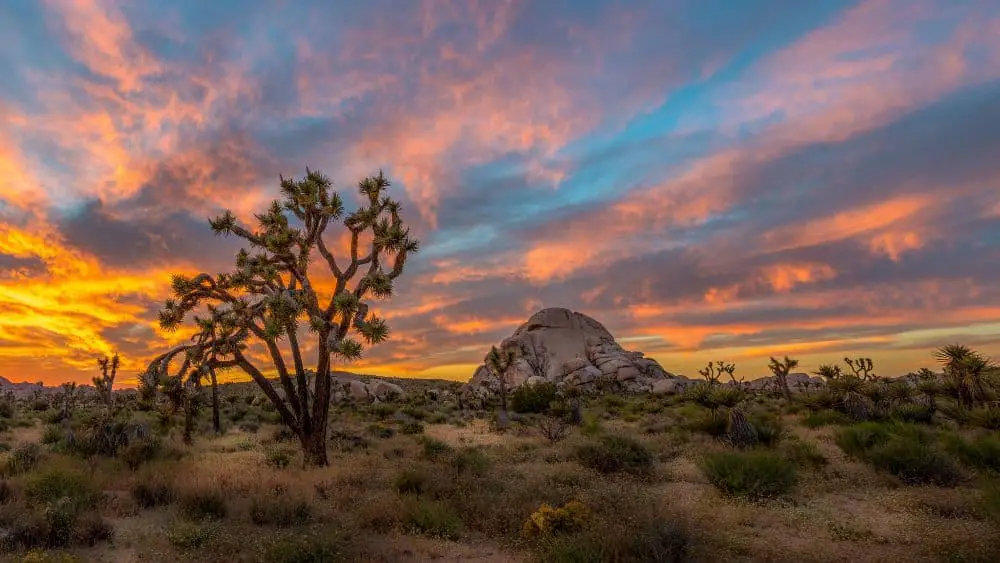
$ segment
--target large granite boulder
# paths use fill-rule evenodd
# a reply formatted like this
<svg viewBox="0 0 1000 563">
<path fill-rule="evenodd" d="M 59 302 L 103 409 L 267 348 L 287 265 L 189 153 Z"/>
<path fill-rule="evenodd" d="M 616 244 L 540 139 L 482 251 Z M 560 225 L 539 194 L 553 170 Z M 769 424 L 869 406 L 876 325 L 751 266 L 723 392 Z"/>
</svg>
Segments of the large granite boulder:
<svg viewBox="0 0 1000 563">
<path fill-rule="evenodd" d="M 596 388 L 602 382 L 611 383 L 630 391 L 651 391 L 654 382 L 675 377 L 642 353 L 624 350 L 601 323 L 583 314 L 562 308 L 548 308 L 536 313 L 498 346 L 505 352 L 512 352 L 515 361 L 505 375 L 508 388 L 513 389 L 525 384 L 545 381 L 554 383 L 561 387 L 573 387 L 585 390 Z M 500 379 L 485 362 L 478 367 L 469 383 L 470 392 L 475 395 L 499 390 Z"/>
</svg>

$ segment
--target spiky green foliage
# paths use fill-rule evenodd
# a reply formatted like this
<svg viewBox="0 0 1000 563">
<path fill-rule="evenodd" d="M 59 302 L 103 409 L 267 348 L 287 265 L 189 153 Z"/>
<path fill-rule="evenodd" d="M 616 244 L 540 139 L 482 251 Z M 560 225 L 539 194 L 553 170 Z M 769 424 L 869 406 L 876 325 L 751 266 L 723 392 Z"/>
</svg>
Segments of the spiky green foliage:
<svg viewBox="0 0 1000 563">
<path fill-rule="evenodd" d="M 280 178 L 280 198 L 255 215 L 255 227 L 246 226 L 229 210 L 209 222 L 216 235 L 235 236 L 248 245 L 236 255 L 234 270 L 216 275 L 174 276 L 171 283 L 174 294 L 160 312 L 160 325 L 167 330 L 179 328 L 190 315 L 198 331 L 190 343 L 171 350 L 155 360 L 152 367 L 162 381 L 169 378 L 198 385 L 203 375 L 217 369 L 238 368 L 250 376 L 263 390 L 284 421 L 301 439 L 311 463 L 326 464 L 325 444 L 331 387 L 330 368 L 332 360 L 351 362 L 363 357 L 365 347 L 385 342 L 391 334 L 386 320 L 370 312 L 369 300 L 391 297 L 395 281 L 403 272 L 407 260 L 420 246 L 402 219 L 400 204 L 387 195 L 390 182 L 382 173 L 362 179 L 358 185 L 362 206 L 352 212 L 345 211 L 344 201 L 327 175 L 307 169 L 304 178 Z M 338 222 L 347 231 L 346 256 L 335 256 L 326 238 Z M 253 342 L 264 344 L 273 369 L 263 369 L 246 351 Z M 316 369 L 306 370 L 300 338 L 315 339 Z M 320 263 L 332 278 L 332 288 L 317 288 L 312 279 Z M 175 375 L 166 375 L 171 361 L 183 357 L 182 365 Z M 282 393 L 264 376 L 265 370 L 276 372 Z"/>
<path fill-rule="evenodd" d="M 837 379 L 843 376 L 843 373 L 839 365 L 821 365 L 814 373 L 814 374 L 823 378 L 824 380 L 829 381 Z"/>
<path fill-rule="evenodd" d="M 993 360 L 966 346 L 954 344 L 944 346 L 936 351 L 934 355 L 944 367 L 944 372 L 960 403 L 965 406 L 973 406 L 986 400 L 989 395 L 989 383 L 986 376 L 992 371 L 999 368 Z"/>
<path fill-rule="evenodd" d="M 791 370 L 799 365 L 799 361 L 785 356 L 783 360 L 778 361 L 775 357 L 770 357 L 769 368 L 775 376 L 786 399 L 791 402 L 791 392 L 787 382 L 787 377 Z"/>
</svg>

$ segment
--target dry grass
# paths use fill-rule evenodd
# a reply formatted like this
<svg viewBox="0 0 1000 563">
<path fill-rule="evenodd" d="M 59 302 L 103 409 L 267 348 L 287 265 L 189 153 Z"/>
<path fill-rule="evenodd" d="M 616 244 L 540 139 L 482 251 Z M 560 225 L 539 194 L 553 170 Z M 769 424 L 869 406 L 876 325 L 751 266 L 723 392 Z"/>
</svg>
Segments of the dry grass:
<svg viewBox="0 0 1000 563">
<path fill-rule="evenodd" d="M 706 478 L 699 464 L 704 454 L 731 449 L 720 440 L 695 432 L 679 432 L 677 423 L 648 432 L 651 418 L 680 421 L 683 406 L 667 406 L 663 412 L 626 423 L 621 416 L 601 420 L 601 435 L 628 435 L 652 454 L 652 469 L 647 472 L 602 474 L 581 464 L 576 454 L 582 446 L 600 441 L 573 428 L 566 439 L 555 444 L 536 434 L 494 433 L 483 418 L 462 425 L 426 424 L 422 435 L 375 436 L 365 431 L 376 418 L 343 410 L 335 426 L 346 435 L 365 437 L 363 447 L 330 446 L 330 468 L 304 469 L 298 452 L 284 469 L 264 463 L 270 447 L 296 448 L 294 443 L 269 444 L 274 427 L 265 425 L 255 434 L 232 428 L 223 437 L 200 436 L 192 447 L 169 438 L 164 448 L 180 453 L 131 472 L 117 459 L 86 460 L 46 451 L 44 468 L 83 471 L 102 496 L 97 510 L 115 527 L 114 541 L 69 550 L 87 561 L 256 561 L 290 538 L 327 538 L 345 561 L 473 561 L 598 560 L 602 557 L 646 561 L 669 540 L 692 561 L 987 561 L 998 556 L 997 527 L 981 510 L 976 481 L 953 488 L 903 486 L 899 481 L 843 454 L 832 438 L 838 427 L 804 428 L 795 416 L 784 416 L 785 440 L 810 445 L 827 463 L 799 467 L 799 481 L 787 498 L 750 502 L 723 496 Z M 577 499 L 592 513 L 592 523 L 572 537 L 542 541 L 521 537 L 523 522 L 544 503 L 558 506 Z M 175 499 L 143 509 L 132 495 L 134 483 L 163 475 Z M 191 516 L 181 499 L 214 492 L 224 501 L 225 513 L 216 521 Z M 9 442 L 42 436 L 38 427 L 12 429 L 3 438 Z M 10 478 L 11 487 L 22 491 L 27 475 Z M 643 529 L 664 530 L 661 537 L 642 536 Z M 426 439 L 442 444 L 429 456 Z M 400 485 L 403 473 L 420 483 Z"/>
</svg>

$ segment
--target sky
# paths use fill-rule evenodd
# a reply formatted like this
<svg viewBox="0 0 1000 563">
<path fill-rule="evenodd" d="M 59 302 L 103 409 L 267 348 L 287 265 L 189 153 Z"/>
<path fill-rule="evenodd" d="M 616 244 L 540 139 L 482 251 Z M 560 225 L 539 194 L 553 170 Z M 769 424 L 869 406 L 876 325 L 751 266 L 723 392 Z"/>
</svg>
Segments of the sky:
<svg viewBox="0 0 1000 563">
<path fill-rule="evenodd" d="M 5 0 L 0 8 L 0 376 L 17 381 L 90 381 L 99 355 L 121 352 L 126 386 L 152 357 L 185 336 L 160 332 L 155 319 L 173 273 L 221 272 L 231 268 L 237 242 L 211 235 L 206 219 L 226 208 L 246 219 L 277 197 L 278 178 L 317 168 L 332 177 L 353 208 L 359 178 L 383 168 L 422 246 L 397 285 L 397 296 L 378 305 L 393 329 L 392 339 L 346 369 L 391 376 L 468 379 L 487 351 L 539 309 L 561 305 L 602 321 L 624 346 L 658 359 L 668 370 L 692 375 L 708 360 L 736 361 L 738 375 L 763 376 L 769 355 L 791 355 L 808 371 L 846 356 L 870 355 L 884 376 L 933 365 L 932 348 L 957 341 L 1000 357 L 1000 2 L 991 0 L 374 0 L 369 2 Z"/>
</svg>

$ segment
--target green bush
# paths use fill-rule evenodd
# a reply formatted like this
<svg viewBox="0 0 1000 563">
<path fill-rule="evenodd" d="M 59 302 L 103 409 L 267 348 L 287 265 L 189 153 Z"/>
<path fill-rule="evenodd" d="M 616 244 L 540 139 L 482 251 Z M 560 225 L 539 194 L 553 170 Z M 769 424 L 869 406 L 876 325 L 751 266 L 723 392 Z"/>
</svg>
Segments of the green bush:
<svg viewBox="0 0 1000 563">
<path fill-rule="evenodd" d="M 691 541 L 688 532 L 668 521 L 654 520 L 620 530 L 609 531 L 602 528 L 592 528 L 578 534 L 554 537 L 543 543 L 541 559 L 547 563 L 601 563 L 611 561 L 619 562 L 654 563 L 680 563 L 688 560 L 691 547 Z"/>
<path fill-rule="evenodd" d="M 896 476 L 906 484 L 932 483 L 944 486 L 955 485 L 962 477 L 954 460 L 934 447 L 928 434 L 915 427 L 899 424 L 885 424 L 873 422 L 866 422 L 843 428 L 837 435 L 836 441 L 843 451 L 853 457 L 867 462 Z"/>
<path fill-rule="evenodd" d="M 890 413 L 890 417 L 898 421 L 914 423 L 930 424 L 933 418 L 934 410 L 928 406 L 911 403 L 904 403 L 898 405 L 891 409 Z"/>
<path fill-rule="evenodd" d="M 59 426 L 53 425 L 47 425 L 44 430 L 41 439 L 42 444 L 50 445 L 57 444 L 63 440 L 63 431 Z"/>
<path fill-rule="evenodd" d="M 621 436 L 603 436 L 595 443 L 588 444 L 578 448 L 576 454 L 581 464 L 604 474 L 624 472 L 640 475 L 649 473 L 652 469 L 654 464 L 654 457 L 651 451 L 642 444 L 629 437 Z"/>
<path fill-rule="evenodd" d="M 848 416 L 841 412 L 833 410 L 817 410 L 806 414 L 801 421 L 802 425 L 808 428 L 816 428 L 829 425 L 842 425 L 847 424 L 851 421 Z"/>
<path fill-rule="evenodd" d="M 424 471 L 417 469 L 403 469 L 397 476 L 394 483 L 395 489 L 402 494 L 421 494 L 425 489 L 431 478 Z"/>
<path fill-rule="evenodd" d="M 11 452 L 7 461 L 6 472 L 9 475 L 14 476 L 29 472 L 36 467 L 42 455 L 41 447 L 35 443 L 23 443 L 17 445 Z"/>
<path fill-rule="evenodd" d="M 49 504 L 66 499 L 70 501 L 74 510 L 94 507 L 99 499 L 100 495 L 93 487 L 87 477 L 81 474 L 67 472 L 60 470 L 49 470 L 34 474 L 25 486 L 25 493 L 29 500 L 41 504 Z"/>
<path fill-rule="evenodd" d="M 818 468 L 828 464 L 828 460 L 819 450 L 816 445 L 810 442 L 803 442 L 798 440 L 785 443 L 782 447 L 782 450 L 787 459 L 797 464 L 798 466 L 808 468 Z"/>
<path fill-rule="evenodd" d="M 758 442 L 763 445 L 771 447 L 777 444 L 780 440 L 784 431 L 777 417 L 758 414 L 751 417 L 750 422 L 755 429 L 757 433 Z"/>
<path fill-rule="evenodd" d="M 797 481 L 797 473 L 794 464 L 775 453 L 767 451 L 746 451 L 744 452 L 723 452 L 707 454 L 701 463 L 702 471 L 712 484 L 725 494 L 755 499 L 776 497 L 788 493 Z"/>
<path fill-rule="evenodd" d="M 966 464 L 972 467 L 996 472 L 1000 472 L 1000 436 L 995 433 L 990 433 L 978 437 L 970 442 L 957 435 L 950 435 L 945 437 L 944 442 L 946 450 Z"/>
<path fill-rule="evenodd" d="M 423 447 L 423 456 L 428 459 L 435 460 L 451 452 L 452 448 L 446 443 L 428 436 L 421 436 L 420 441 Z"/>
<path fill-rule="evenodd" d="M 95 511 L 91 511 L 83 514 L 77 519 L 72 529 L 72 543 L 78 545 L 92 547 L 98 543 L 111 540 L 114 533 L 114 528 Z"/>
<path fill-rule="evenodd" d="M 457 472 L 467 472 L 477 476 L 483 475 L 488 469 L 491 463 L 490 459 L 480 448 L 472 447 L 466 447 L 455 453 L 451 460 L 451 465 Z"/>
<path fill-rule="evenodd" d="M 141 508 L 149 508 L 171 504 L 175 496 L 172 485 L 164 475 L 160 473 L 156 473 L 147 476 L 143 479 L 135 481 L 131 489 L 132 497 Z"/>
<path fill-rule="evenodd" d="M 6 419 L 10 419 L 14 417 L 16 410 L 14 402 L 9 400 L 3 399 L 5 400 L 0 400 L 0 418 Z"/>
<path fill-rule="evenodd" d="M 459 539 L 463 525 L 461 518 L 447 505 L 442 503 L 423 499 L 411 499 L 404 504 L 403 515 L 403 523 L 410 532 L 444 539 L 453 540 Z"/>
<path fill-rule="evenodd" d="M 311 519 L 312 511 L 310 504 L 304 500 L 281 495 L 274 497 L 257 497 L 253 499 L 250 509 L 251 521 L 257 525 L 268 525 L 280 527 L 286 527 L 304 525 Z"/>
<path fill-rule="evenodd" d="M 395 430 L 391 427 L 384 424 L 370 424 L 367 429 L 369 434 L 377 438 L 385 439 L 392 438 L 395 434 Z"/>
<path fill-rule="evenodd" d="M 524 384 L 514 390 L 510 398 L 510 406 L 513 411 L 519 413 L 543 413 L 547 411 L 551 403 L 557 399 L 557 389 L 554 383 L 543 382 L 532 385 Z"/>
<path fill-rule="evenodd" d="M 968 414 L 969 423 L 976 426 L 992 430 L 1000 430 L 1000 408 L 984 407 L 970 410 Z"/>
<path fill-rule="evenodd" d="M 687 423 L 687 427 L 692 431 L 699 432 L 718 438 L 726 435 L 728 431 L 728 416 L 721 411 L 714 410 L 707 411 L 692 419 Z"/>
<path fill-rule="evenodd" d="M 349 557 L 346 542 L 340 535 L 336 534 L 311 532 L 306 534 L 299 533 L 279 538 L 265 549 L 262 559 L 264 563 L 333 563 L 350 561 L 354 558 Z"/>
<path fill-rule="evenodd" d="M 413 435 L 422 434 L 424 431 L 424 427 L 419 421 L 414 420 L 404 422 L 400 426 L 400 433 L 406 435 Z"/>
<path fill-rule="evenodd" d="M 167 537 L 170 544 L 175 547 L 182 550 L 192 550 L 202 548 L 217 538 L 218 534 L 218 524 L 213 524 L 178 522 L 174 522 L 167 531 Z"/>
<path fill-rule="evenodd" d="M 268 450 L 265 454 L 265 463 L 270 466 L 280 469 L 284 469 L 290 465 L 294 453 L 284 449 L 276 448 Z"/>
<path fill-rule="evenodd" d="M 143 464 L 155 458 L 160 451 L 161 443 L 160 439 L 154 436 L 146 436 L 140 439 L 135 440 L 119 450 L 118 456 L 131 470 L 135 471 Z"/>
<path fill-rule="evenodd" d="M 883 445 L 873 448 L 867 452 L 865 457 L 869 463 L 894 475 L 906 484 L 918 484 L 931 483 L 943 486 L 957 485 L 961 478 L 961 474 L 952 458 L 930 445 L 922 443 L 912 438 L 896 436 Z"/>
<path fill-rule="evenodd" d="M 181 495 L 179 501 L 181 512 L 186 518 L 193 520 L 222 520 L 227 516 L 228 508 L 222 491 L 211 489 L 188 491 Z"/>
</svg>

